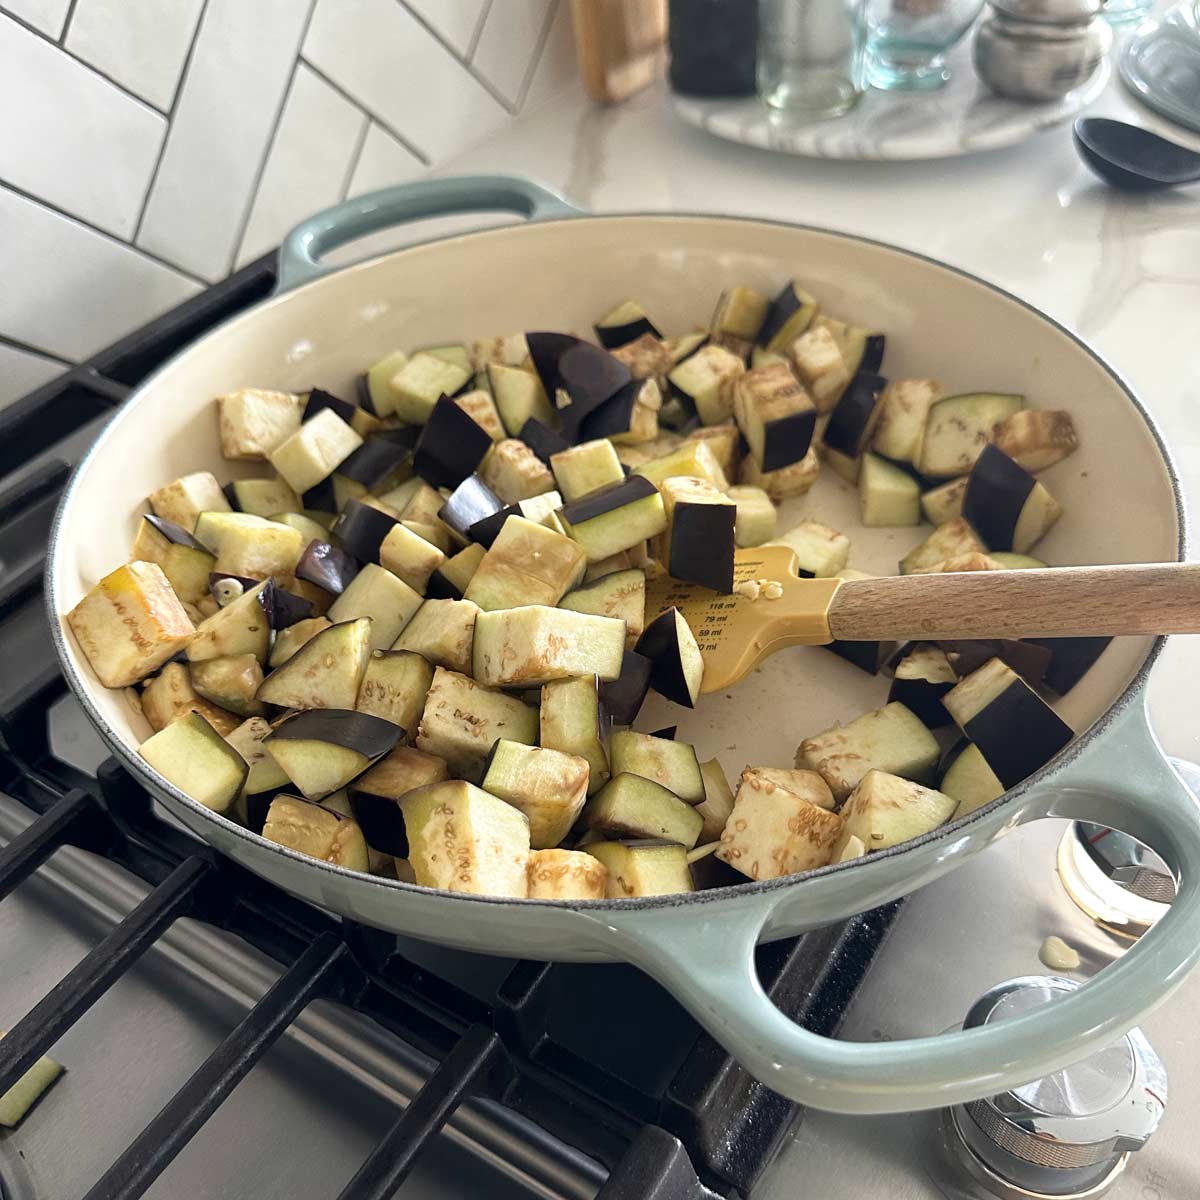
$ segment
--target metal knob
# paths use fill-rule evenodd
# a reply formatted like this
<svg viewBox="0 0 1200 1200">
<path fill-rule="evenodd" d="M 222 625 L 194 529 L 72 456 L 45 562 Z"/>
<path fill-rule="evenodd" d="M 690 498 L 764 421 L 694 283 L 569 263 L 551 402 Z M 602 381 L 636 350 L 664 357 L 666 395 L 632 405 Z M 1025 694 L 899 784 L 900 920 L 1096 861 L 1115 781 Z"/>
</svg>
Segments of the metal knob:
<svg viewBox="0 0 1200 1200">
<path fill-rule="evenodd" d="M 1155 1131 L 1164 1111 L 1167 1092 L 1166 1072 L 1160 1059 L 1140 1031 L 1134 1030 L 1082 1061 L 1034 1082 L 990 1098 L 951 1108 L 944 1115 L 950 1144 L 963 1168 L 993 1195 L 1008 1200 L 1054 1197 L 1058 1200 L 1079 1200 L 1102 1195 L 1124 1168 L 1129 1154 L 1143 1147 Z M 1074 981 L 1053 977 L 1023 977 L 996 986 L 973 1005 L 963 1024 L 966 1029 L 1014 1017 L 1078 987 Z"/>
</svg>

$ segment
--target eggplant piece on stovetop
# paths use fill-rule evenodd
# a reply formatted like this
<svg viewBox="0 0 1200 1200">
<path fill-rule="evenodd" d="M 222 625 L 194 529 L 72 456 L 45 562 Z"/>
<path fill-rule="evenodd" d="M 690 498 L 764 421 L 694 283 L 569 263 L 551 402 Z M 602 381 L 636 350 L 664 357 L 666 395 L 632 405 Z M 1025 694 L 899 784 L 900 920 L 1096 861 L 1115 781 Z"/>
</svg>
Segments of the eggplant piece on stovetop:
<svg viewBox="0 0 1200 1200">
<path fill-rule="evenodd" d="M 703 659 L 695 638 L 683 614 L 676 608 L 670 608 L 647 626 L 637 644 L 636 652 L 651 661 L 650 686 L 666 698 L 685 707 L 694 707 L 701 690 L 703 675 Z"/>
<path fill-rule="evenodd" d="M 456 487 L 476 470 L 493 445 L 490 435 L 450 398 L 443 396 L 436 402 L 425 423 L 414 451 L 412 467 L 415 473 L 434 487 Z"/>
<path fill-rule="evenodd" d="M 971 470 L 963 497 L 962 514 L 976 530 L 986 545 L 993 549 L 1026 554 L 1062 515 L 1062 507 L 1041 482 L 993 444 L 984 446 Z"/>
<path fill-rule="evenodd" d="M 627 344 L 648 333 L 658 339 L 663 335 L 648 317 L 641 305 L 632 300 L 626 300 L 597 320 L 593 327 L 599 342 L 606 349 L 611 350 Z"/>
</svg>

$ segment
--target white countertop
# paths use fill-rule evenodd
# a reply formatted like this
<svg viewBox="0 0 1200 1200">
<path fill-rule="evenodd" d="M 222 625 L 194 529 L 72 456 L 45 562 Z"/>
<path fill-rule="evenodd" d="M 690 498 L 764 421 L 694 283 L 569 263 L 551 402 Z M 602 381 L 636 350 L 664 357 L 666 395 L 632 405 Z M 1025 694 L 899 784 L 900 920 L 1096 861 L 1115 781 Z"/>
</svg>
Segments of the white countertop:
<svg viewBox="0 0 1200 1200">
<path fill-rule="evenodd" d="M 498 137 L 464 154 L 437 172 L 498 171 L 531 175 L 591 211 L 705 211 L 792 220 L 871 236 L 947 261 L 1007 288 L 1079 333 L 1127 377 L 1165 432 L 1190 497 L 1200 496 L 1200 187 L 1142 196 L 1118 193 L 1100 183 L 1077 158 L 1068 125 L 1035 135 L 1023 145 L 967 157 L 923 163 L 858 163 L 801 159 L 729 143 L 686 125 L 674 116 L 662 83 L 618 107 L 601 108 L 574 93 L 520 120 Z M 1200 760 L 1200 723 L 1191 716 L 1200 669 L 1200 638 L 1177 638 L 1169 644 L 1150 685 L 1156 727 L 1169 753 Z M 1114 80 L 1088 112 L 1124 117 L 1200 149 L 1200 140 L 1135 104 Z M 1193 512 L 1192 557 L 1200 556 Z"/>
</svg>

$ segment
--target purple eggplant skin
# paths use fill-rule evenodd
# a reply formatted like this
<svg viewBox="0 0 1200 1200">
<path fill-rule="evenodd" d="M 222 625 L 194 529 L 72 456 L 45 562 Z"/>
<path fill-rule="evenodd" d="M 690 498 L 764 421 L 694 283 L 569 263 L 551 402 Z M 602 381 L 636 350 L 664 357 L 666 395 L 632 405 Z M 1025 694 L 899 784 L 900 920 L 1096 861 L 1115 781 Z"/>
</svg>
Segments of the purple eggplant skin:
<svg viewBox="0 0 1200 1200">
<path fill-rule="evenodd" d="M 871 675 L 878 674 L 886 651 L 894 643 L 834 641 L 824 645 L 824 649 L 832 652 L 851 664 Z"/>
<path fill-rule="evenodd" d="M 411 459 L 418 433 L 415 427 L 382 431 L 369 437 L 337 467 L 336 474 L 362 485 L 372 492 L 375 487 Z"/>
<path fill-rule="evenodd" d="M 678 727 L 673 725 L 652 732 L 649 736 L 666 740 L 674 741 Z"/>
<path fill-rule="evenodd" d="M 858 457 L 871 430 L 881 394 L 887 383 L 885 378 L 871 371 L 860 370 L 851 381 L 833 409 L 823 434 L 824 443 L 829 447 L 853 457 Z"/>
<path fill-rule="evenodd" d="M 430 576 L 426 586 L 425 595 L 426 599 L 443 599 L 462 600 L 463 592 L 436 569 Z"/>
<path fill-rule="evenodd" d="M 734 579 L 735 534 L 736 507 L 731 504 L 689 504 L 680 501 L 675 508 L 671 522 L 669 574 L 680 581 L 696 583 L 724 594 L 732 594 Z"/>
<path fill-rule="evenodd" d="M 170 542 L 206 552 L 207 550 L 189 531 L 175 523 L 153 514 L 143 514 L 144 519 Z"/>
<path fill-rule="evenodd" d="M 987 444 L 971 470 L 963 497 L 962 516 L 973 526 L 985 545 L 995 550 L 1010 550 L 1021 512 L 1036 483 L 1035 477 L 993 444 Z"/>
<path fill-rule="evenodd" d="M 302 495 L 302 509 L 325 513 L 337 513 L 338 509 L 336 495 L 333 483 L 333 475 L 331 474 Z"/>
<path fill-rule="evenodd" d="M 631 380 L 601 405 L 585 416 L 580 426 L 579 441 L 592 441 L 628 433 L 632 425 L 638 398 L 642 389 L 646 384 L 646 380 Z"/>
<path fill-rule="evenodd" d="M 471 525 L 466 535 L 470 540 L 490 548 L 509 517 L 522 515 L 519 504 L 512 504 L 503 507 L 499 510 L 485 517 Z"/>
<path fill-rule="evenodd" d="M 684 707 L 693 708 L 694 702 L 689 692 L 682 664 L 677 631 L 676 608 L 671 608 L 661 614 L 645 628 L 635 647 L 635 652 L 648 659 L 651 665 L 649 684 L 660 695 Z"/>
<path fill-rule="evenodd" d="M 942 698 L 954 685 L 948 682 L 935 682 L 919 679 L 893 679 L 888 696 L 888 703 L 895 701 L 903 704 L 929 728 L 934 729 L 953 724 L 953 720 L 942 704 Z"/>
<path fill-rule="evenodd" d="M 478 475 L 472 474 L 462 481 L 454 490 L 438 513 L 438 519 L 463 536 L 468 536 L 472 526 L 504 508 L 504 503 Z"/>
<path fill-rule="evenodd" d="M 620 325 L 610 326 L 594 325 L 593 329 L 601 346 L 608 350 L 616 349 L 627 344 L 648 333 L 661 340 L 663 336 L 659 329 L 646 317 L 641 317 L 633 321 Z"/>
<path fill-rule="evenodd" d="M 493 444 L 490 434 L 448 397 L 442 396 L 437 402 L 420 434 L 413 456 L 413 471 L 432 486 L 454 488 L 476 471 Z"/>
<path fill-rule="evenodd" d="M 862 358 L 859 365 L 860 369 L 872 372 L 879 372 L 883 359 L 886 346 L 886 336 L 882 334 L 873 334 L 866 337 Z"/>
<path fill-rule="evenodd" d="M 603 711 L 615 725 L 631 725 L 636 718 L 649 690 L 652 668 L 651 661 L 638 651 L 628 651 L 624 653 L 620 675 L 616 680 L 599 683 L 599 694 Z"/>
<path fill-rule="evenodd" d="M 768 309 L 767 314 L 758 335 L 758 345 L 767 346 L 771 340 L 783 327 L 796 311 L 802 307 L 802 303 L 796 295 L 792 283 L 788 282 L 773 299 Z"/>
<path fill-rule="evenodd" d="M 275 584 L 272 590 L 272 606 L 270 612 L 271 625 L 273 629 L 279 630 L 311 617 L 313 613 L 313 605 L 311 600 L 288 591 Z"/>
<path fill-rule="evenodd" d="M 814 435 L 817 415 L 816 408 L 810 408 L 765 424 L 764 432 L 763 460 L 761 469 L 765 472 L 777 470 L 800 461 L 807 454 Z"/>
<path fill-rule="evenodd" d="M 400 806 L 396 799 L 358 790 L 351 785 L 350 804 L 355 819 L 358 823 L 369 846 L 382 853 L 407 858 L 409 851 L 407 833 Z"/>
<path fill-rule="evenodd" d="M 1027 641 L 1008 639 L 973 639 L 969 640 L 943 640 L 935 643 L 946 655 L 957 676 L 961 678 L 970 674 L 992 658 L 998 658 L 1035 688 L 1045 679 L 1052 660 L 1052 650 L 1031 639 Z"/>
<path fill-rule="evenodd" d="M 558 332 L 527 332 L 525 336 L 531 359 L 548 397 L 553 398 L 556 390 L 561 386 L 561 377 L 559 373 L 559 360 L 567 350 L 580 343 L 581 339 L 571 335 Z"/>
<path fill-rule="evenodd" d="M 560 383 L 571 401 L 560 413 L 564 432 L 568 439 L 578 440 L 585 419 L 633 380 L 629 367 L 607 351 L 585 342 L 580 341 L 561 355 L 558 364 Z"/>
<path fill-rule="evenodd" d="M 297 578 L 303 579 L 339 596 L 349 585 L 361 569 L 358 561 L 341 549 L 328 542 L 313 539 L 302 554 L 295 570 Z"/>
<path fill-rule="evenodd" d="M 377 415 L 370 393 L 368 374 L 364 372 L 357 376 L 355 383 L 359 406 L 372 415 Z"/>
<path fill-rule="evenodd" d="M 1049 761 L 1074 738 L 1074 731 L 1023 681 L 1015 680 L 962 728 L 966 737 L 976 744 L 990 767 L 1006 789 L 1014 787 Z"/>
<path fill-rule="evenodd" d="M 572 525 L 576 525 L 657 493 L 656 485 L 643 476 L 631 475 L 620 481 L 609 484 L 580 499 L 563 506 L 558 512 Z"/>
<path fill-rule="evenodd" d="M 382 511 L 353 498 L 346 503 L 341 516 L 335 524 L 333 532 L 348 552 L 361 562 L 378 563 L 382 542 L 398 523 L 397 519 Z"/>
<path fill-rule="evenodd" d="M 330 409 L 347 424 L 351 423 L 358 406 L 352 402 L 340 398 L 325 390 L 318 388 L 313 388 L 309 390 L 305 410 L 302 419 L 306 421 L 323 409 Z"/>
<path fill-rule="evenodd" d="M 1044 684 L 1060 696 L 1068 693 L 1083 677 L 1099 658 L 1112 640 L 1108 635 L 1095 637 L 1035 638 L 1027 639 L 1026 642 L 1050 651 L 1051 657 L 1044 676 Z"/>
<path fill-rule="evenodd" d="M 354 710 L 332 709 L 312 709 L 299 712 L 282 722 L 266 740 L 310 740 L 328 743 L 358 752 L 370 759 L 374 759 L 390 751 L 406 733 L 401 727 L 380 717 Z"/>
<path fill-rule="evenodd" d="M 545 465 L 549 466 L 551 456 L 569 448 L 569 443 L 559 433 L 535 418 L 529 418 L 522 427 L 518 436 Z"/>
</svg>

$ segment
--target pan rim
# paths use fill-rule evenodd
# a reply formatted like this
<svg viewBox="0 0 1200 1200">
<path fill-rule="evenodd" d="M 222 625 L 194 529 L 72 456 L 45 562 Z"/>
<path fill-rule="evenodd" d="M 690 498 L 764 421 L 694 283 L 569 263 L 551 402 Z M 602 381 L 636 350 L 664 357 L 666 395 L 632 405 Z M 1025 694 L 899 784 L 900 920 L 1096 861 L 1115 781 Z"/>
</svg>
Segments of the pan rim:
<svg viewBox="0 0 1200 1200">
<path fill-rule="evenodd" d="M 811 879 L 858 865 L 854 860 L 784 877 L 666 896 L 577 900 L 505 897 L 446 891 L 354 871 L 315 859 L 270 841 L 199 803 L 170 783 L 129 748 L 91 701 L 89 684 L 75 669 L 68 650 L 57 598 L 57 566 L 63 522 L 79 481 L 94 457 L 100 454 L 116 422 L 184 356 L 196 352 L 213 338 L 327 282 L 331 277 L 351 274 L 432 245 L 509 236 L 548 225 L 640 219 L 729 223 L 805 232 L 879 249 L 927 264 L 979 286 L 1016 305 L 1066 337 L 1105 372 L 1146 424 L 1160 456 L 1174 497 L 1178 533 L 1176 562 L 1186 560 L 1188 546 L 1186 505 L 1176 465 L 1159 426 L 1123 375 L 1069 326 L 1004 287 L 933 256 L 880 239 L 836 229 L 775 218 L 717 213 L 635 210 L 596 214 L 585 212 L 425 239 L 333 270 L 288 292 L 276 293 L 218 325 L 161 364 L 129 396 L 74 469 L 58 505 L 48 541 L 44 591 L 52 641 L 64 675 L 74 695 L 111 750 L 145 787 L 207 821 L 222 822 L 255 853 L 270 852 L 298 866 L 326 871 L 343 884 L 392 890 L 399 896 L 413 894 L 534 912 L 546 908 L 591 914 L 609 911 L 625 913 L 748 899 L 781 891 Z M 952 834 L 958 835 L 1017 801 L 1067 767 L 1143 693 L 1150 673 L 1166 643 L 1165 635 L 1155 639 L 1132 679 L 1101 716 L 1048 763 L 1012 789 L 963 818 L 869 857 L 872 862 L 898 858 Z"/>
</svg>

